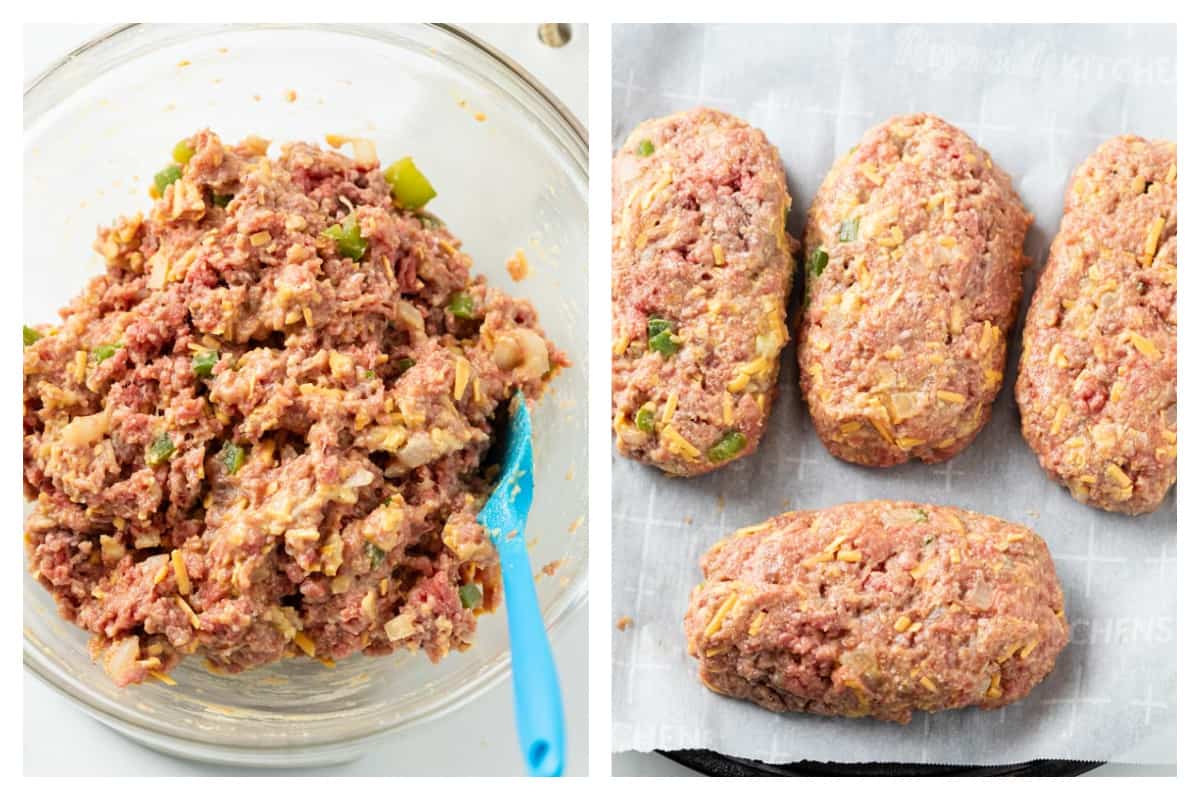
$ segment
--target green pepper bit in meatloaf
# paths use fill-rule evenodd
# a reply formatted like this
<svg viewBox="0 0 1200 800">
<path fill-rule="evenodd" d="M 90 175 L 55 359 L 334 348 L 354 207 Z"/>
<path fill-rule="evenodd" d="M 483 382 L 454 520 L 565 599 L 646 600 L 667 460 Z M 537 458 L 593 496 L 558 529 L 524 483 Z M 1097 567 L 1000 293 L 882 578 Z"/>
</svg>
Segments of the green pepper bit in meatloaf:
<svg viewBox="0 0 1200 800">
<path fill-rule="evenodd" d="M 890 501 L 870 501 L 786 514 L 738 531 L 715 545 L 701 560 L 705 581 L 693 590 L 685 622 L 689 653 L 700 661 L 700 680 L 713 691 L 751 701 L 773 711 L 792 711 L 908 722 L 914 710 L 934 711 L 976 705 L 990 710 L 1022 698 L 1051 671 L 1068 638 L 1063 596 L 1047 546 L 1033 531 L 1010 522 L 956 508 Z"/>
<path fill-rule="evenodd" d="M 370 145 L 357 141 L 353 158 L 301 143 L 284 145 L 276 160 L 257 136 L 230 147 L 208 130 L 187 139 L 177 178 L 165 182 L 152 209 L 100 230 L 96 246 L 108 265 L 63 312 L 59 327 L 38 326 L 24 350 L 24 474 L 26 495 L 36 500 L 25 534 L 32 572 L 55 597 L 63 616 L 94 634 L 93 651 L 120 685 L 166 675 L 184 654 L 200 652 L 214 668 L 233 673 L 301 653 L 330 663 L 359 651 L 374 654 L 421 649 L 433 660 L 469 645 L 477 614 L 495 609 L 501 591 L 496 553 L 474 518 L 490 487 L 480 472 L 495 409 L 518 389 L 535 400 L 566 359 L 542 334 L 534 309 L 470 275 L 471 262 L 450 232 L 399 206 Z M 446 313 L 452 297 L 470 314 Z"/>
</svg>

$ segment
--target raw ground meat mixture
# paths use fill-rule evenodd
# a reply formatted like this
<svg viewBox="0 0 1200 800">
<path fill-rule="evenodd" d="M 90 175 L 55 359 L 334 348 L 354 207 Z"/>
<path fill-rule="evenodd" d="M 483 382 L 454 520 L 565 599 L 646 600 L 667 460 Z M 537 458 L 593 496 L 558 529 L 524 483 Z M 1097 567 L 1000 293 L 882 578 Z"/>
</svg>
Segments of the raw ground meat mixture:
<svg viewBox="0 0 1200 800">
<path fill-rule="evenodd" d="M 714 545 L 701 560 L 705 581 L 693 590 L 685 622 L 689 653 L 700 661 L 700 680 L 713 691 L 752 701 L 768 709 L 908 722 L 914 710 L 934 711 L 976 705 L 992 710 L 1026 696 L 1052 669 L 1069 636 L 1062 591 L 1045 541 L 1024 526 L 957 508 L 904 502 L 868 501 L 782 515 L 741 530 Z"/>
<path fill-rule="evenodd" d="M 543 337 L 533 308 L 472 277 L 458 241 L 432 215 L 401 209 L 369 143 L 355 142 L 355 158 L 303 144 L 286 144 L 276 160 L 257 136 L 230 147 L 207 130 L 181 143 L 180 176 L 163 188 L 148 215 L 137 214 L 100 230 L 96 245 L 108 268 L 61 312 L 62 324 L 26 328 L 24 359 L 24 478 L 26 495 L 36 502 L 24 532 L 31 568 L 67 618 L 93 634 L 93 651 L 118 685 L 162 677 L 186 654 L 199 653 L 217 670 L 234 673 L 301 653 L 322 660 L 421 648 L 433 660 L 469 645 L 478 614 L 496 608 L 501 592 L 496 554 L 475 516 L 490 490 L 480 465 L 491 440 L 493 413 L 519 389 L 533 400 L 568 359 Z"/>
<path fill-rule="evenodd" d="M 1064 216 L 1028 313 L 1016 390 L 1024 435 L 1047 473 L 1067 487 L 1075 499 L 1109 511 L 1137 514 L 1155 510 L 1176 481 L 1177 443 L 1177 168 L 1175 143 L 1125 135 L 1102 144 L 1075 172 L 1066 194 Z"/>
<path fill-rule="evenodd" d="M 917 459 L 930 463 L 949 459 L 967 447 L 990 417 L 992 403 L 1002 386 L 1008 332 L 1015 320 L 1022 292 L 1023 242 L 1031 220 L 1007 176 L 967 134 L 931 114 L 895 117 L 869 130 L 858 145 L 834 164 L 810 208 L 806 232 L 806 307 L 799 326 L 798 346 L 801 386 L 817 433 L 831 454 L 856 464 L 886 467 Z"/>
<path fill-rule="evenodd" d="M 703 474 L 756 452 L 777 390 L 780 354 L 788 338 L 785 317 L 793 270 L 792 243 L 784 228 L 791 201 L 778 151 L 759 130 L 724 112 L 700 108 L 640 123 L 613 159 L 612 297 L 613 301 L 613 423 L 618 453 L 682 477 Z"/>
</svg>

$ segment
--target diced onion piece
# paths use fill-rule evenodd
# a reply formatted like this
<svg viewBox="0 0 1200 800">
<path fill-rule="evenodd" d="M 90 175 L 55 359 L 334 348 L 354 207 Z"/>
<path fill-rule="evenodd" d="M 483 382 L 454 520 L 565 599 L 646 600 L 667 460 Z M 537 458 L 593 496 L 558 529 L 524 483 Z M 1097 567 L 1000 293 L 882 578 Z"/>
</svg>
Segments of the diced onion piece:
<svg viewBox="0 0 1200 800">
<path fill-rule="evenodd" d="M 360 604 L 361 611 L 368 619 L 375 620 L 377 612 L 377 595 L 376 590 L 372 587 L 364 596 Z"/>
<path fill-rule="evenodd" d="M 374 474 L 364 468 L 360 468 L 347 478 L 343 485 L 347 488 L 356 488 L 369 485 L 374 479 Z"/>
<path fill-rule="evenodd" d="M 345 136 L 336 134 L 327 134 L 325 138 L 330 147 L 339 148 L 343 145 L 349 143 L 352 148 L 354 159 L 359 165 L 372 166 L 378 162 L 374 141 L 365 138 Z"/>
<path fill-rule="evenodd" d="M 102 561 L 106 564 L 112 564 L 120 560 L 126 554 L 126 547 L 115 537 L 101 534 L 100 539 Z"/>
<path fill-rule="evenodd" d="M 978 609 L 986 609 L 991 607 L 993 601 L 994 591 L 992 586 L 985 581 L 981 581 L 976 582 L 964 596 L 963 601 L 964 605 Z"/>
<path fill-rule="evenodd" d="M 151 270 L 147 280 L 147 286 L 151 289 L 162 289 L 165 285 L 169 267 L 169 263 L 164 252 L 160 247 L 148 260 Z"/>
<path fill-rule="evenodd" d="M 351 375 L 354 369 L 354 362 L 350 357 L 335 350 L 329 351 L 328 358 L 331 371 L 334 375 L 339 377 Z"/>
<path fill-rule="evenodd" d="M 129 636 L 115 642 L 108 650 L 105 658 L 104 667 L 109 676 L 119 685 L 124 685 L 136 677 L 137 660 L 140 653 L 140 644 L 137 636 Z"/>
<path fill-rule="evenodd" d="M 358 164 L 370 166 L 376 164 L 378 160 L 376 149 L 374 142 L 368 139 L 362 138 L 353 138 L 349 140 L 351 145 L 354 159 Z"/>
<path fill-rule="evenodd" d="M 408 613 L 404 613 L 392 619 L 384 625 L 384 630 L 390 641 L 397 641 L 409 637 L 415 632 L 415 628 L 412 615 Z"/>
<path fill-rule="evenodd" d="M 890 402 L 889 415 L 893 423 L 898 423 L 912 417 L 918 412 L 919 402 L 917 395 L 911 392 L 895 392 L 890 395 Z"/>
<path fill-rule="evenodd" d="M 134 547 L 138 549 L 148 549 L 158 547 L 161 543 L 161 535 L 157 532 L 144 532 L 136 535 L 134 542 Z"/>
<path fill-rule="evenodd" d="M 171 220 L 181 219 L 198 220 L 202 218 L 206 212 L 206 206 L 204 198 L 196 184 L 187 179 L 180 179 L 169 185 L 170 205 L 166 217 Z"/>
<path fill-rule="evenodd" d="M 322 570 L 325 575 L 331 577 L 336 576 L 344 560 L 344 543 L 339 533 L 335 531 L 330 534 L 326 542 L 321 548 L 321 554 Z"/>
<path fill-rule="evenodd" d="M 515 339 L 509 336 L 502 336 L 496 340 L 492 354 L 494 363 L 502 370 L 510 370 L 520 365 L 522 361 L 522 349 Z"/>
<path fill-rule="evenodd" d="M 350 147 L 354 152 L 354 161 L 364 164 L 373 164 L 379 161 L 374 144 L 371 139 L 350 139 Z"/>
<path fill-rule="evenodd" d="M 401 321 L 405 323 L 410 329 L 415 330 L 423 331 L 425 323 L 424 317 L 416 307 L 407 301 L 401 300 L 396 303 L 396 312 Z"/>
<path fill-rule="evenodd" d="M 109 431 L 109 415 L 107 410 L 88 416 L 78 417 L 63 427 L 61 435 L 63 443 L 69 446 L 86 446 L 95 442 Z"/>
<path fill-rule="evenodd" d="M 511 332 L 517 341 L 522 353 L 523 359 L 521 365 L 513 371 L 516 377 L 527 380 L 536 380 L 541 378 L 548 372 L 550 367 L 547 347 L 545 341 L 537 334 L 531 330 L 523 328 L 516 328 Z"/>
<path fill-rule="evenodd" d="M 436 447 L 431 437 L 425 431 L 413 435 L 401 449 L 396 452 L 397 459 L 405 466 L 411 469 L 429 462 L 437 455 Z"/>
</svg>

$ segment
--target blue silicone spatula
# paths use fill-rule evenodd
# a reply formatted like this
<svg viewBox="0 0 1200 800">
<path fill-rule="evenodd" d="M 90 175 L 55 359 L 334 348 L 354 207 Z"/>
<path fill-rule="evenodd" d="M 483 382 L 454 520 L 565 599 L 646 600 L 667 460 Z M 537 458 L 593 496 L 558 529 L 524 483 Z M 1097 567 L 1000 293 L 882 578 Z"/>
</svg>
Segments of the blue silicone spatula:
<svg viewBox="0 0 1200 800">
<path fill-rule="evenodd" d="M 497 433 L 504 441 L 493 444 L 493 451 L 502 448 L 500 481 L 476 519 L 488 532 L 498 552 L 501 566 L 510 642 L 516 723 L 519 742 L 529 776 L 560 777 L 565 765 L 565 728 L 561 695 L 557 673 L 537 598 L 525 540 L 525 529 L 534 489 L 530 417 L 522 393 L 517 391 L 512 402 L 507 427 L 497 420 Z"/>
</svg>

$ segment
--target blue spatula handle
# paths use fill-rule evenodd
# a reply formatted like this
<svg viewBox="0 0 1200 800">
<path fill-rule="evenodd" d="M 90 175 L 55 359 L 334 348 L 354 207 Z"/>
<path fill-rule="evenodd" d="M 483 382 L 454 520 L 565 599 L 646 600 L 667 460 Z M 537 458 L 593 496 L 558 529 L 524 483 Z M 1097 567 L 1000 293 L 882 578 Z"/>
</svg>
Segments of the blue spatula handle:
<svg viewBox="0 0 1200 800">
<path fill-rule="evenodd" d="M 565 762 L 565 726 L 561 694 L 556 669 L 539 607 L 523 537 L 516 537 L 499 545 L 512 658 L 512 669 L 518 737 L 528 773 L 533 776 L 557 777 L 562 774 Z"/>
<path fill-rule="evenodd" d="M 518 391 L 513 402 L 514 408 L 507 429 L 507 437 L 500 480 L 478 517 L 478 521 L 488 530 L 500 558 L 509 631 L 518 739 L 529 775 L 556 777 L 562 774 L 565 764 L 565 725 L 558 677 L 537 598 L 524 535 L 534 492 L 531 420 L 522 394 Z"/>
</svg>

